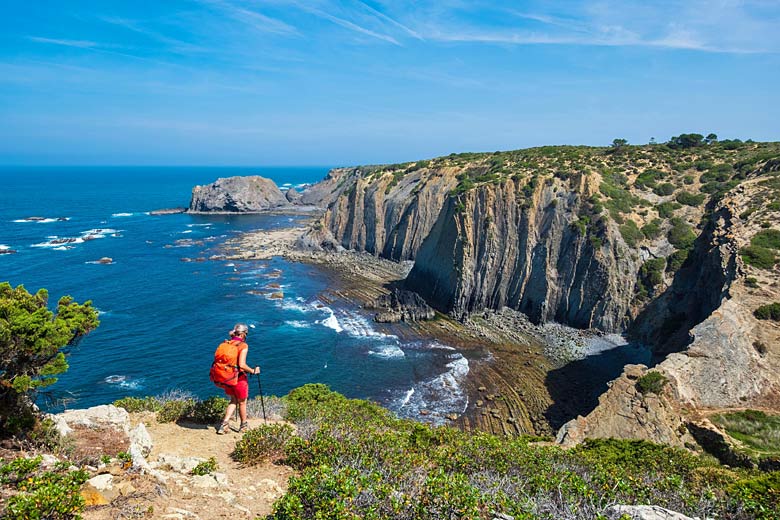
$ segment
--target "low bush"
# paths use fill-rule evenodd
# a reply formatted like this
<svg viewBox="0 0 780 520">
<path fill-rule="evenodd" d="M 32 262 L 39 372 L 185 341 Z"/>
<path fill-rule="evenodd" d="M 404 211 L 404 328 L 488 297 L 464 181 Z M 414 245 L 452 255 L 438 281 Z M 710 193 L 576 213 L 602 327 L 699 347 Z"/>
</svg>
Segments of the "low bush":
<svg viewBox="0 0 780 520">
<path fill-rule="evenodd" d="M 173 400 L 163 403 L 157 413 L 157 420 L 162 423 L 179 421 L 187 417 L 193 410 L 195 403 L 195 399 L 185 399 L 183 400 Z"/>
<path fill-rule="evenodd" d="M 667 196 L 673 194 L 676 188 L 674 184 L 666 182 L 656 186 L 653 191 L 656 195 L 663 196 Z"/>
<path fill-rule="evenodd" d="M 638 379 L 637 378 L 636 386 L 640 393 L 645 394 L 651 393 L 660 394 L 663 388 L 669 380 L 664 375 L 656 371 L 649 371 Z"/>
<path fill-rule="evenodd" d="M 210 457 L 207 461 L 203 461 L 199 463 L 192 469 L 191 474 L 198 476 L 208 475 L 214 473 L 218 468 L 218 463 L 214 457 Z"/>
<path fill-rule="evenodd" d="M 772 269 L 778 260 L 773 250 L 764 247 L 751 245 L 752 246 L 743 247 L 740 251 L 741 257 L 745 263 L 754 267 L 762 269 Z"/>
<path fill-rule="evenodd" d="M 201 401 L 196 401 L 186 418 L 200 424 L 209 424 L 221 421 L 224 416 L 227 407 L 229 403 L 228 399 L 221 397 L 213 396 Z"/>
<path fill-rule="evenodd" d="M 675 217 L 670 220 L 672 226 L 667 233 L 667 237 L 670 243 L 678 249 L 691 249 L 696 238 L 696 236 L 689 225 L 684 220 Z"/>
<path fill-rule="evenodd" d="M 666 266 L 666 258 L 654 258 L 646 261 L 640 269 L 640 281 L 646 292 L 652 296 L 655 288 L 663 282 L 663 273 Z"/>
<path fill-rule="evenodd" d="M 667 219 L 674 216 L 674 212 L 682 207 L 682 205 L 676 202 L 663 202 L 656 207 L 660 217 L 663 219 Z"/>
<path fill-rule="evenodd" d="M 130 413 L 135 413 L 145 411 L 155 412 L 161 410 L 162 404 L 156 397 L 145 397 L 141 398 L 131 397 L 125 397 L 114 401 L 113 405 L 117 407 L 123 408 Z"/>
<path fill-rule="evenodd" d="M 644 225 L 641 229 L 641 231 L 646 238 L 650 239 L 654 239 L 661 235 L 661 227 L 662 223 L 663 223 L 661 219 L 654 219 L 654 220 Z"/>
<path fill-rule="evenodd" d="M 751 240 L 751 246 L 760 247 L 771 249 L 780 249 L 780 230 L 772 229 L 765 229 L 755 234 Z"/>
<path fill-rule="evenodd" d="M 278 423 L 262 425 L 247 431 L 237 443 L 231 455 L 235 460 L 244 464 L 256 464 L 268 461 L 276 462 L 284 458 L 286 445 L 293 435 L 293 430 L 290 425 Z"/>
<path fill-rule="evenodd" d="M 81 486 L 89 477 L 88 472 L 81 470 L 70 471 L 67 464 L 55 466 L 50 472 L 41 469 L 41 457 L 30 459 L 17 459 L 9 463 L 0 465 L 0 478 L 4 486 L 14 488 L 13 495 L 5 500 L 5 510 L 2 518 L 10 520 L 40 520 L 44 519 L 61 520 L 79 518 L 84 508 L 85 502 L 80 493 Z"/>
<path fill-rule="evenodd" d="M 667 264 L 666 268 L 667 272 L 676 272 L 684 265 L 687 260 L 690 251 L 687 249 L 681 249 L 683 250 L 678 250 L 671 254 L 667 259 Z"/>
<path fill-rule="evenodd" d="M 257 443 L 285 447 L 285 462 L 296 468 L 298 474 L 290 479 L 287 493 L 276 502 L 269 518 L 278 520 L 362 518 L 379 519 L 489 518 L 507 515 L 518 519 L 597 518 L 608 504 L 655 504 L 692 516 L 704 516 L 728 519 L 773 518 L 779 499 L 765 481 L 753 482 L 757 475 L 746 470 L 724 470 L 710 460 L 679 449 L 640 441 L 590 440 L 569 451 L 551 445 L 537 445 L 525 437 L 501 437 L 485 433 L 472 433 L 395 418 L 375 404 L 330 395 L 323 387 L 297 398 L 298 429 L 313 428 L 306 436 L 297 436 L 269 442 L 273 435 L 257 435 Z"/>
<path fill-rule="evenodd" d="M 644 239 L 644 236 L 634 221 L 629 220 L 624 224 L 619 227 L 619 229 L 621 234 L 626 244 L 633 248 L 636 247 L 637 243 Z"/>
<path fill-rule="evenodd" d="M 758 319 L 763 320 L 767 320 L 780 321 L 780 302 L 774 302 L 774 303 L 763 305 L 757 308 L 754 312 L 754 316 Z"/>
<path fill-rule="evenodd" d="M 703 194 L 693 194 L 683 191 L 678 193 L 676 197 L 677 202 L 681 203 L 681 204 L 690 206 L 695 207 L 701 206 L 704 202 L 707 196 Z"/>
</svg>

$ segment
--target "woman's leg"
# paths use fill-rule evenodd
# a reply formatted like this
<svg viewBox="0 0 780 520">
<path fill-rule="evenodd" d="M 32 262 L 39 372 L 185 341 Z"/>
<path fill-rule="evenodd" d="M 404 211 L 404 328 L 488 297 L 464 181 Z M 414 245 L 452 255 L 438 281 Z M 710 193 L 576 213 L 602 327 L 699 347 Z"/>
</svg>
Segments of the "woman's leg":
<svg viewBox="0 0 780 520">
<path fill-rule="evenodd" d="M 245 423 L 247 420 L 247 399 L 243 399 L 238 402 L 239 412 L 239 413 L 241 424 Z"/>
<path fill-rule="evenodd" d="M 234 412 L 236 408 L 238 401 L 235 396 L 231 396 L 230 401 L 228 405 L 223 419 L 223 423 L 229 423 L 230 419 Z"/>
</svg>

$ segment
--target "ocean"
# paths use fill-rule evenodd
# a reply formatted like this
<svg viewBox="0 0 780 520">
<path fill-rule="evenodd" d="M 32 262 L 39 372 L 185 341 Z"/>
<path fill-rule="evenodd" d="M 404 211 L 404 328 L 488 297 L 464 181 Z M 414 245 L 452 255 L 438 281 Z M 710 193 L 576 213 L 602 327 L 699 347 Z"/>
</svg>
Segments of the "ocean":
<svg viewBox="0 0 780 520">
<path fill-rule="evenodd" d="M 329 169 L 325 167 L 277 168 L 137 167 L 1 167 L 0 172 L 0 249 L 16 250 L 14 254 L 0 254 L 0 280 L 24 286 L 31 292 L 47 288 L 52 308 L 63 294 L 81 302 L 91 300 L 100 313 L 101 326 L 68 350 L 69 370 L 36 401 L 43 410 L 57 411 L 109 403 L 124 396 L 152 396 L 180 390 L 202 398 L 223 393 L 207 379 L 213 353 L 236 321 L 250 324 L 248 364 L 262 366 L 261 382 L 265 394 L 282 395 L 305 383 L 324 383 L 349 397 L 371 399 L 402 416 L 442 423 L 446 414 L 464 412 L 468 401 L 462 385 L 470 368 L 467 359 L 452 347 L 432 341 L 405 341 L 378 328 L 368 312 L 345 301 L 324 305 L 317 296 L 329 288 L 330 278 L 316 267 L 282 260 L 234 262 L 223 260 L 193 261 L 219 254 L 222 243 L 242 232 L 295 225 L 296 217 L 273 215 L 149 215 L 153 209 L 188 206 L 192 187 L 232 175 L 261 175 L 272 179 L 281 187 L 300 186 L 321 180 Z M 284 299 L 270 299 L 264 289 L 271 283 L 280 284 Z M 252 396 L 257 394 L 256 381 L 250 380 Z M 104 256 L 113 259 L 109 265 L 97 262 Z M 430 415 L 419 415 L 424 408 Z"/>
</svg>

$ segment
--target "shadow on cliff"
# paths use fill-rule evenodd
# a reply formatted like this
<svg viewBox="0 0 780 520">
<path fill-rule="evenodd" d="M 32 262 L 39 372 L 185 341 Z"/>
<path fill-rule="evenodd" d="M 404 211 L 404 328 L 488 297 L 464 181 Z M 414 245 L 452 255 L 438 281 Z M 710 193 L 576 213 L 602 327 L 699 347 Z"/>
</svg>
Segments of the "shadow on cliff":
<svg viewBox="0 0 780 520">
<path fill-rule="evenodd" d="M 609 382 L 620 376 L 626 364 L 642 364 L 653 366 L 662 359 L 653 356 L 649 348 L 638 343 L 629 343 L 569 363 L 562 367 L 549 372 L 544 382 L 554 403 L 545 411 L 545 416 L 551 427 L 557 430 L 566 422 L 580 415 L 587 415 L 597 406 L 599 397 L 607 390 Z"/>
</svg>

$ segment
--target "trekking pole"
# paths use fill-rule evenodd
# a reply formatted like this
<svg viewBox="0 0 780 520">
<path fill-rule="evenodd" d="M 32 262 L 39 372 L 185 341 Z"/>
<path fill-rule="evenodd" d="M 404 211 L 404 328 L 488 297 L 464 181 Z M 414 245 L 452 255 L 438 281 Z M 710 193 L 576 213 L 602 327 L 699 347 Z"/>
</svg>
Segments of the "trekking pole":
<svg viewBox="0 0 780 520">
<path fill-rule="evenodd" d="M 267 423 L 266 413 L 265 411 L 263 394 L 261 385 L 260 376 L 258 373 L 257 376 L 259 393 L 261 400 L 261 404 L 263 415 L 264 423 L 268 424 Z"/>
</svg>

